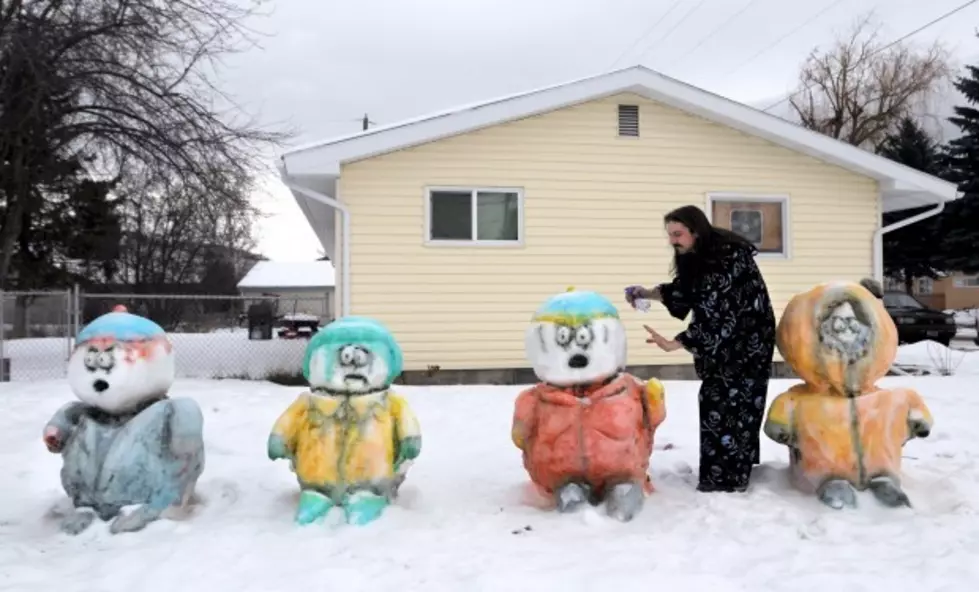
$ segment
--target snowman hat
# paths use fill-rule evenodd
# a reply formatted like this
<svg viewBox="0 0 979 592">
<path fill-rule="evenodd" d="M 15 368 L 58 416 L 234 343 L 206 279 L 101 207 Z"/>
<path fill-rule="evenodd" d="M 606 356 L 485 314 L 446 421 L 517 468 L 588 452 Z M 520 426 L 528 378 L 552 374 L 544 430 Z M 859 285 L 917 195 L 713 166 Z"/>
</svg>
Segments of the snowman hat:
<svg viewBox="0 0 979 592">
<path fill-rule="evenodd" d="M 555 323 L 571 325 L 578 325 L 599 318 L 607 318 L 620 319 L 619 314 L 615 306 L 605 297 L 595 291 L 576 291 L 573 287 L 569 287 L 567 291 L 553 296 L 546 301 L 535 313 L 532 318 L 532 322 L 545 323 Z"/>
<path fill-rule="evenodd" d="M 388 383 L 393 382 L 403 371 L 403 353 L 392 333 L 384 324 L 372 318 L 357 316 L 346 316 L 331 322 L 317 332 L 311 339 L 307 347 L 303 364 L 303 374 L 306 379 L 310 380 L 310 363 L 315 352 L 325 348 L 330 354 L 328 358 L 330 366 L 335 363 L 335 352 L 347 345 L 362 345 L 383 358 L 388 366 Z"/>
<path fill-rule="evenodd" d="M 79 334 L 77 338 L 78 343 L 86 342 L 94 339 L 107 338 L 117 341 L 144 341 L 162 337 L 166 334 L 161 326 L 147 318 L 129 313 L 124 305 L 116 305 L 112 311 L 97 318 L 87 325 Z"/>
</svg>

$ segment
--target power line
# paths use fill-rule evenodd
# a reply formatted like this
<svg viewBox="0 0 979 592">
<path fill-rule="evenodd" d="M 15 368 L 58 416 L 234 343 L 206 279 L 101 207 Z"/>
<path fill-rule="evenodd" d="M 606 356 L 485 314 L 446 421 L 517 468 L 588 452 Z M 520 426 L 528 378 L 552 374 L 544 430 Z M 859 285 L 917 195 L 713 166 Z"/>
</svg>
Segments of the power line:
<svg viewBox="0 0 979 592">
<path fill-rule="evenodd" d="M 717 33 L 739 17 L 753 5 L 757 3 L 760 0 L 751 0 L 736 13 L 723 22 L 717 27 L 711 31 L 698 43 L 691 49 L 682 55 L 674 62 L 674 66 L 678 66 L 685 58 L 692 54 L 704 44 L 708 40 L 712 38 Z"/>
<path fill-rule="evenodd" d="M 654 29 L 681 3 L 681 0 L 675 0 L 668 10 L 638 37 L 631 46 L 621 53 L 617 59 L 613 62 L 609 69 L 610 70 L 614 69 L 617 64 L 651 34 Z"/>
<path fill-rule="evenodd" d="M 640 60 L 651 51 L 655 47 L 663 41 L 686 20 L 703 5 L 706 0 L 700 0 L 694 7 L 693 9 L 686 14 L 678 21 L 661 37 L 645 50 L 644 50 L 640 56 Z"/>
<path fill-rule="evenodd" d="M 785 34 L 769 45 L 757 52 L 748 59 L 732 70 L 728 72 L 728 79 L 747 65 L 765 53 L 772 49 L 791 36 L 795 34 L 816 20 L 821 16 L 846 0 L 835 0 L 832 4 L 828 5 L 818 12 L 810 17 L 805 21 L 794 29 Z"/>
<path fill-rule="evenodd" d="M 978 2 L 979 0 L 970 0 L 929 22 L 897 39 L 873 52 L 865 56 L 863 59 L 868 59 L 880 53 L 934 25 Z M 762 110 L 766 112 L 790 100 L 797 95 L 810 89 L 810 85 L 804 85 L 803 88 L 792 93 Z"/>
</svg>

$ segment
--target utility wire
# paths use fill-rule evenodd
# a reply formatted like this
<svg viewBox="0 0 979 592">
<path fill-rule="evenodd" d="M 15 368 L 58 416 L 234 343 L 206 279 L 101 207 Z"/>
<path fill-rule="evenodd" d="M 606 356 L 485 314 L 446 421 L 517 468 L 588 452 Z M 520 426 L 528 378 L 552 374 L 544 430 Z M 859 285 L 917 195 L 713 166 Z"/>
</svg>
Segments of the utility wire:
<svg viewBox="0 0 979 592">
<path fill-rule="evenodd" d="M 864 59 L 868 59 L 921 32 L 974 4 L 976 4 L 979 0 L 970 0 L 914 30 L 871 53 L 866 55 Z M 762 110 L 766 112 L 792 99 L 797 95 L 810 89 L 810 85 L 804 85 L 803 88 L 792 93 Z"/>
<path fill-rule="evenodd" d="M 795 28 L 782 36 L 772 43 L 754 54 L 747 60 L 742 63 L 732 70 L 728 72 L 728 79 L 747 65 L 765 53 L 769 51 L 816 20 L 830 10 L 846 0 L 835 0 L 832 4 L 828 5 Z"/>
<path fill-rule="evenodd" d="M 700 0 L 693 8 L 678 21 L 662 36 L 645 50 L 644 50 L 640 56 L 640 60 L 651 52 L 653 48 L 657 46 L 667 38 L 684 22 L 705 3 L 706 0 Z"/>
<path fill-rule="evenodd" d="M 609 69 L 610 70 L 614 69 L 617 64 L 651 34 L 654 29 L 681 3 L 681 0 L 675 0 L 666 12 L 649 27 L 645 30 L 643 34 L 638 37 L 631 46 L 621 53 L 617 59 L 613 62 Z"/>
<path fill-rule="evenodd" d="M 698 43 L 691 49 L 681 55 L 679 59 L 674 62 L 674 66 L 677 66 L 681 64 L 685 58 L 692 54 L 717 33 L 739 17 L 753 5 L 757 3 L 760 0 L 751 0 L 746 4 L 736 13 L 723 22 L 717 27 L 711 31 Z"/>
</svg>

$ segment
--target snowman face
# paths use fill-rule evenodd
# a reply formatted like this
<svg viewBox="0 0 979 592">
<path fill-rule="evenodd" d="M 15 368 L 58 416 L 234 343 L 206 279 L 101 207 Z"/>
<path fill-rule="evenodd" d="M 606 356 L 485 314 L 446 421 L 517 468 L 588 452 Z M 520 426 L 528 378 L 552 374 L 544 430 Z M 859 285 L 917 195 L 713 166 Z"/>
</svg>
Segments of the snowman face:
<svg viewBox="0 0 979 592">
<path fill-rule="evenodd" d="M 539 379 L 558 386 L 565 386 L 594 383 L 614 375 L 625 366 L 626 352 L 626 338 L 624 328 L 617 318 L 597 318 L 575 325 L 547 322 L 530 325 L 525 335 L 526 352 Z"/>
<path fill-rule="evenodd" d="M 389 366 L 383 355 L 378 355 L 370 345 L 361 343 L 348 343 L 335 348 L 321 348 L 314 352 L 310 360 L 309 373 L 309 383 L 314 389 L 318 387 L 336 393 L 345 393 L 353 395 L 374 392 L 388 387 Z"/>
<path fill-rule="evenodd" d="M 110 339 L 94 339 L 79 344 L 71 356 L 68 366 L 68 381 L 75 395 L 83 402 L 111 414 L 121 414 L 138 407 L 141 403 L 165 395 L 174 381 L 175 369 L 173 356 L 169 343 L 164 339 L 136 342 L 123 342 Z"/>
<path fill-rule="evenodd" d="M 858 360 L 865 355 L 872 333 L 871 327 L 860 320 L 850 302 L 844 302 L 831 310 L 829 315 L 824 319 L 820 326 L 820 335 L 825 346 L 841 354 L 850 361 Z"/>
</svg>

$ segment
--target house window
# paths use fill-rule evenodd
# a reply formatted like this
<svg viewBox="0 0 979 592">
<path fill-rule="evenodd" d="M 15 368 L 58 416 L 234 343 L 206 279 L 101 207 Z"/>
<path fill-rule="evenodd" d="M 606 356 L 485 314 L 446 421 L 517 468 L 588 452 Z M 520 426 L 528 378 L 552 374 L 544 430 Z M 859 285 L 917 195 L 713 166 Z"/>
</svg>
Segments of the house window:
<svg viewBox="0 0 979 592">
<path fill-rule="evenodd" d="M 901 279 L 890 276 L 886 276 L 884 279 L 884 287 L 885 291 L 904 291 L 905 288 L 903 280 Z"/>
<path fill-rule="evenodd" d="M 933 279 L 926 277 L 920 277 L 915 280 L 914 292 L 918 295 L 931 295 L 933 292 Z"/>
<path fill-rule="evenodd" d="M 955 288 L 979 288 L 979 276 L 960 276 L 953 279 L 953 284 Z"/>
<path fill-rule="evenodd" d="M 719 194 L 713 194 L 708 197 L 709 214 L 713 225 L 733 231 L 750 241 L 763 254 L 788 256 L 788 198 L 780 196 L 772 197 L 766 196 L 762 197 Z"/>
<path fill-rule="evenodd" d="M 457 245 L 462 244 L 517 245 L 522 241 L 522 191 L 515 189 L 483 188 L 429 188 L 427 196 L 427 242 L 431 244 Z"/>
</svg>

